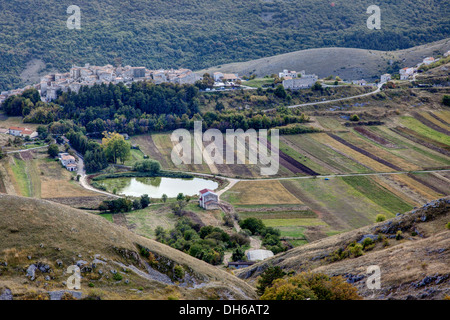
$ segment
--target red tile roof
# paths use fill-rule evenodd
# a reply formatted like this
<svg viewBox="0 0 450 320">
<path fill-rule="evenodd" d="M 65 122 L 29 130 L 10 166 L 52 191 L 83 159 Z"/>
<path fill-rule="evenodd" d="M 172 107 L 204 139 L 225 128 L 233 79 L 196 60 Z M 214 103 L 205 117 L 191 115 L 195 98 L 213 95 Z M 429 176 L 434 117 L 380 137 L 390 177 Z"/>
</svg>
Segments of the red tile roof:
<svg viewBox="0 0 450 320">
<path fill-rule="evenodd" d="M 208 192 L 215 192 L 209 189 L 204 189 L 200 191 L 200 195 L 201 193 L 202 195 Z"/>
</svg>

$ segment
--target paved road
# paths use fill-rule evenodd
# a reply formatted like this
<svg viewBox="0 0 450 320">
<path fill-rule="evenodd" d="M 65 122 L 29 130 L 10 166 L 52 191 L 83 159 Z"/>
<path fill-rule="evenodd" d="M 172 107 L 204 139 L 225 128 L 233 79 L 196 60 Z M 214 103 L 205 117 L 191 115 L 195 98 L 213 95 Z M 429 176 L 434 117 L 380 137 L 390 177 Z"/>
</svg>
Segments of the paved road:
<svg viewBox="0 0 450 320">
<path fill-rule="evenodd" d="M 94 188 L 88 183 L 87 179 L 87 175 L 85 170 L 84 161 L 83 157 L 78 153 L 75 154 L 78 158 L 78 166 L 77 171 L 80 176 L 80 178 L 79 182 L 82 187 L 88 190 L 105 195 L 117 198 L 120 198 L 120 196 L 116 195 Z"/>
<path fill-rule="evenodd" d="M 337 102 L 354 99 L 365 97 L 381 92 L 381 88 L 384 83 L 379 83 L 376 90 L 371 92 L 355 96 L 347 97 L 338 99 L 330 100 L 315 102 L 301 104 L 289 106 L 286 108 L 294 108 L 308 106 Z M 274 108 L 265 110 L 263 111 L 266 112 L 277 110 Z"/>
</svg>

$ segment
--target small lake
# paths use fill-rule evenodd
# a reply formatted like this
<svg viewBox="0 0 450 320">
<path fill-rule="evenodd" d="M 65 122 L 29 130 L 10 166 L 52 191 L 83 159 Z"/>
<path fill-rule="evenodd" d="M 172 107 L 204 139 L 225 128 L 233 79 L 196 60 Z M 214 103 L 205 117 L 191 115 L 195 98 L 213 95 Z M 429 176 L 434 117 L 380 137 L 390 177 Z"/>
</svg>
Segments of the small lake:
<svg viewBox="0 0 450 320">
<path fill-rule="evenodd" d="M 98 181 L 98 183 L 106 188 L 108 192 L 112 193 L 115 188 L 117 194 L 122 194 L 127 196 L 140 197 L 141 195 L 148 194 L 150 198 L 161 198 L 164 193 L 170 198 L 174 198 L 180 193 L 191 196 L 198 195 L 199 191 L 206 188 L 213 190 L 218 189 L 218 183 L 214 181 L 200 178 L 187 179 L 159 177 L 135 177 L 131 178 L 115 178 Z"/>
</svg>

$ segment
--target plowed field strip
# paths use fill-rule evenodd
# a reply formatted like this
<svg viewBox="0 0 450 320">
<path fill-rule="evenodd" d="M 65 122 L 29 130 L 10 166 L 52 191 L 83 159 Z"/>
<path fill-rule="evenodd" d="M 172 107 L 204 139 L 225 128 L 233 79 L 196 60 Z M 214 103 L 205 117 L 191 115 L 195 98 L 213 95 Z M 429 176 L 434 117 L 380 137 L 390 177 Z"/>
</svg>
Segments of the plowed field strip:
<svg viewBox="0 0 450 320">
<path fill-rule="evenodd" d="M 280 158 L 280 164 L 281 164 L 290 170 L 294 173 L 302 173 L 307 175 L 314 176 L 321 175 L 318 173 L 294 159 L 280 150 L 278 150 Z M 267 142 L 267 148 L 271 150 L 276 150 L 274 146 L 273 148 L 275 149 L 272 149 L 272 145 L 269 141 L 265 141 Z"/>
<path fill-rule="evenodd" d="M 398 134 L 403 137 L 437 152 L 438 152 L 447 156 L 450 156 L 450 151 L 446 150 L 446 146 L 436 141 L 430 139 L 417 133 L 412 130 L 405 128 L 399 127 L 395 127 L 397 128 L 391 128 L 392 131 Z"/>
<path fill-rule="evenodd" d="M 350 143 L 334 134 L 330 133 L 327 133 L 329 136 L 342 144 L 378 162 L 384 165 L 397 171 L 402 171 L 402 168 L 399 167 L 389 162 L 362 149 Z"/>
<path fill-rule="evenodd" d="M 431 116 L 442 123 L 448 126 L 450 126 L 450 123 L 449 123 L 434 113 L 432 112 L 429 113 L 430 115 Z"/>
<path fill-rule="evenodd" d="M 414 118 L 419 121 L 426 126 L 434 130 L 450 136 L 450 131 L 445 129 L 440 126 L 437 125 L 431 121 L 427 119 L 423 116 L 416 112 L 415 112 L 413 113 L 412 113 Z"/>
<path fill-rule="evenodd" d="M 363 127 L 355 127 L 354 130 L 372 141 L 378 144 L 388 148 L 398 148 L 396 145 L 382 137 L 374 133 Z"/>
<path fill-rule="evenodd" d="M 438 194 L 445 195 L 446 193 L 436 186 L 432 184 L 431 184 L 423 179 L 420 178 L 416 175 L 410 173 L 406 175 L 427 187 L 432 190 L 438 193 Z"/>
</svg>

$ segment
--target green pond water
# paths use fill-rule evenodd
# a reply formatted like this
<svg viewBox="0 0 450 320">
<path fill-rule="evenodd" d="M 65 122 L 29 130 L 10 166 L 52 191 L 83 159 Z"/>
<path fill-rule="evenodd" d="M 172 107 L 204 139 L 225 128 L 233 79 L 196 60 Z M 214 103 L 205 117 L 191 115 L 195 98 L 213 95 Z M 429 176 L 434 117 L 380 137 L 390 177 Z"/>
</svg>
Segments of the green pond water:
<svg viewBox="0 0 450 320">
<path fill-rule="evenodd" d="M 114 189 L 116 189 L 116 193 L 128 196 L 139 197 L 142 195 L 146 194 L 154 198 L 161 198 L 164 193 L 170 198 L 176 197 L 180 193 L 191 196 L 198 195 L 199 191 L 206 188 L 213 190 L 218 189 L 218 183 L 214 181 L 200 178 L 187 179 L 159 177 L 135 177 L 133 178 L 115 178 L 98 181 L 98 183 L 106 188 L 108 192 L 112 193 Z"/>
</svg>

